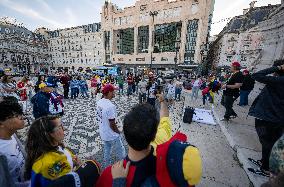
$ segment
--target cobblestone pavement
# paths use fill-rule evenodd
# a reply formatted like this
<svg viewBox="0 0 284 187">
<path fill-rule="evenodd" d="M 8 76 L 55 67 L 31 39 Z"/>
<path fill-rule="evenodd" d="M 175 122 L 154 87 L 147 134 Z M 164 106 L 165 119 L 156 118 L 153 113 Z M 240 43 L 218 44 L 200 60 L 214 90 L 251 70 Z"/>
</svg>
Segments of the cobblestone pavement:
<svg viewBox="0 0 284 187">
<path fill-rule="evenodd" d="M 183 106 L 202 107 L 198 104 L 202 104 L 201 98 L 194 102 L 190 100 L 189 94 L 184 94 L 185 101 L 177 102 L 174 106 L 170 108 L 170 115 L 173 125 L 172 129 L 173 133 L 180 131 L 187 134 L 189 142 L 200 149 L 203 162 L 203 174 L 201 184 L 198 186 L 205 187 L 212 186 L 216 187 L 231 186 L 238 186 L 245 187 L 250 185 L 248 178 L 244 171 L 236 160 L 236 153 L 231 148 L 221 131 L 219 126 L 206 125 L 193 122 L 192 124 L 186 124 L 182 122 Z M 69 147 L 83 159 L 90 158 L 95 159 L 100 163 L 102 160 L 102 147 L 101 140 L 99 136 L 98 127 L 95 121 L 95 111 L 96 103 L 95 99 L 86 99 L 80 98 L 75 100 L 65 100 L 65 114 L 62 119 L 63 124 L 66 129 L 65 134 L 65 144 Z M 138 103 L 138 96 L 132 96 L 129 98 L 117 95 L 113 100 L 118 109 L 118 122 L 120 129 L 121 127 L 122 119 L 126 112 L 128 112 L 131 107 Z M 24 142 L 28 128 L 28 127 L 27 127 L 19 132 L 20 137 Z M 208 110 L 211 106 L 206 106 Z M 123 144 L 126 144 L 125 139 Z"/>
</svg>

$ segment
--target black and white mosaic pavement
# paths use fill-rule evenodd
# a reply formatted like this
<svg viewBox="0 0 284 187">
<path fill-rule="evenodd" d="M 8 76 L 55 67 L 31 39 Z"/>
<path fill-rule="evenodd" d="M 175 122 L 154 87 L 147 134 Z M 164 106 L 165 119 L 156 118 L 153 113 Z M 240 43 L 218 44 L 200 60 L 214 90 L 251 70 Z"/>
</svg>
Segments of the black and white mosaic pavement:
<svg viewBox="0 0 284 187">
<path fill-rule="evenodd" d="M 248 179 L 244 171 L 239 164 L 234 158 L 234 154 L 235 154 L 228 144 L 218 125 L 214 126 L 210 126 L 194 122 L 191 124 L 186 124 L 182 122 L 183 110 L 184 106 L 203 108 L 201 98 L 195 101 L 189 100 L 189 96 L 188 92 L 185 96 L 185 101 L 176 102 L 175 105 L 170 107 L 170 116 L 172 124 L 172 132 L 180 131 L 186 134 L 190 143 L 197 146 L 200 150 L 203 163 L 203 169 L 202 180 L 199 187 L 216 186 L 248 186 Z M 65 114 L 62 119 L 63 124 L 65 128 L 65 145 L 70 148 L 82 159 L 94 159 L 101 163 L 102 163 L 103 156 L 102 143 L 99 134 L 99 128 L 95 121 L 95 116 L 96 100 L 91 98 L 78 98 L 75 100 L 65 100 Z M 122 120 L 124 116 L 134 105 L 138 104 L 138 95 L 128 97 L 117 95 L 113 100 L 117 107 L 118 115 L 117 121 L 120 129 L 122 128 Z M 24 141 L 29 127 L 28 126 L 18 133 L 20 139 Z M 123 141 L 126 149 L 127 149 L 126 143 L 123 137 Z M 210 108 L 210 106 L 205 106 L 206 110 Z M 28 111 L 31 115 L 31 110 Z M 112 158 L 116 161 L 115 157 Z"/>
</svg>

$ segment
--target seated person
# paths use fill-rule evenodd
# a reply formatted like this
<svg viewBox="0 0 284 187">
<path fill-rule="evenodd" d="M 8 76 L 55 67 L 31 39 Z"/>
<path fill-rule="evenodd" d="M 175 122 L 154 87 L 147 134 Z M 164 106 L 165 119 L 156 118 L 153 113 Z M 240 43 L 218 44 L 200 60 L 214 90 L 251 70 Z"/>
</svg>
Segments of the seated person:
<svg viewBox="0 0 284 187">
<path fill-rule="evenodd" d="M 12 179 L 12 182 L 17 186 L 19 185 L 24 186 L 28 186 L 30 182 L 24 180 L 24 168 L 25 160 L 23 151 L 24 151 L 21 144 L 18 140 L 15 134 L 17 130 L 24 128 L 25 123 L 22 108 L 13 97 L 6 98 L 4 97 L 0 104 L 0 155 L 4 156 L 6 157 L 9 174 Z M 1 176 L 2 178 L 2 173 Z"/>
<path fill-rule="evenodd" d="M 157 112 L 154 107 L 148 104 L 143 104 L 135 106 L 125 117 L 123 123 L 123 130 L 129 149 L 127 156 L 122 163 L 126 166 L 126 162 L 130 162 L 129 172 L 125 180 L 125 185 L 130 186 L 183 186 L 185 183 L 192 186 L 198 184 L 201 177 L 201 159 L 198 149 L 186 143 L 186 136 L 180 133 L 178 133 L 171 138 L 171 127 L 169 119 L 167 106 L 162 95 L 157 95 L 158 99 L 161 104 L 160 113 L 161 120 L 157 119 Z M 95 186 L 104 187 L 111 187 L 113 183 L 113 174 L 111 170 L 113 166 L 109 166 L 103 171 Z M 183 159 L 185 153 L 187 159 Z M 164 159 L 155 159 L 159 157 Z M 170 157 L 170 161 L 166 159 Z"/>
<path fill-rule="evenodd" d="M 85 187 L 91 186 L 93 187 L 99 175 L 100 171 L 100 166 L 94 161 L 89 161 L 82 163 L 70 150 L 65 147 L 63 143 L 64 137 L 64 131 L 61 122 L 60 118 L 56 116 L 46 116 L 38 119 L 33 122 L 29 130 L 27 139 L 26 152 L 27 150 L 26 170 L 25 175 L 27 179 L 31 179 L 31 187 L 44 187 L 52 184 L 53 181 L 67 174 L 71 174 L 76 179 L 80 179 L 75 181 Z"/>
</svg>

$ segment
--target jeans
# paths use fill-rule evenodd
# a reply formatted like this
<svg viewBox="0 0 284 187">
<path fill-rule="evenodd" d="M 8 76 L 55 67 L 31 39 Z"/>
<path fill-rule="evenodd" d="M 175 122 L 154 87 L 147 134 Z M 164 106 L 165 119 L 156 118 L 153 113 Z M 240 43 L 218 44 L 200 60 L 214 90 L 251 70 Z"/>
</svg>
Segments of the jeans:
<svg viewBox="0 0 284 187">
<path fill-rule="evenodd" d="M 75 99 L 77 96 L 77 89 L 75 88 L 71 88 L 71 99 Z"/>
<path fill-rule="evenodd" d="M 90 97 L 89 96 L 87 92 L 87 90 L 83 89 L 81 89 L 81 93 L 84 98 L 86 97 Z"/>
<path fill-rule="evenodd" d="M 235 100 L 233 97 L 234 96 L 229 96 L 223 95 L 222 98 L 221 104 L 225 107 L 226 111 L 225 112 L 224 118 L 226 119 L 230 119 L 231 116 L 237 116 L 237 115 L 233 109 L 233 104 Z"/>
<path fill-rule="evenodd" d="M 262 156 L 261 163 L 262 161 L 262 166 L 261 168 L 267 171 L 269 171 L 269 159 L 272 148 L 275 143 L 282 135 L 284 131 L 283 123 L 281 124 L 276 124 L 271 122 L 258 119 L 255 119 L 255 126 L 260 142 L 262 146 Z"/>
<path fill-rule="evenodd" d="M 127 93 L 127 97 L 128 96 L 132 94 L 132 89 L 133 89 L 132 85 L 128 85 Z"/>
<path fill-rule="evenodd" d="M 104 157 L 104 168 L 105 168 L 110 165 L 111 165 L 111 151 L 115 154 L 117 161 L 124 159 L 125 155 L 125 149 L 122 142 L 121 138 L 120 136 L 115 139 L 110 141 L 103 141 L 103 145 L 104 149 L 103 151 Z"/>
<path fill-rule="evenodd" d="M 204 96 L 203 94 L 203 105 L 207 104 L 206 103 L 207 97 L 208 94 L 205 94 Z"/>
<path fill-rule="evenodd" d="M 119 84 L 119 94 L 123 94 L 123 84 Z"/>
<path fill-rule="evenodd" d="M 146 93 L 139 93 L 139 104 L 141 104 L 141 103 L 146 101 Z"/>
<path fill-rule="evenodd" d="M 132 86 L 132 93 L 136 93 L 136 85 L 134 83 Z"/>
<path fill-rule="evenodd" d="M 199 87 L 192 87 L 192 93 L 191 97 L 192 101 L 194 97 L 196 100 L 198 97 Z"/>
<path fill-rule="evenodd" d="M 69 89 L 69 85 L 67 84 L 63 86 L 64 92 L 64 98 L 67 99 L 68 99 Z"/>
<path fill-rule="evenodd" d="M 79 95 L 79 88 L 76 88 L 76 97 L 80 96 Z"/>
<path fill-rule="evenodd" d="M 244 106 L 248 105 L 248 97 L 250 93 L 250 91 L 248 90 L 240 90 L 240 100 L 239 104 L 240 106 Z"/>
</svg>

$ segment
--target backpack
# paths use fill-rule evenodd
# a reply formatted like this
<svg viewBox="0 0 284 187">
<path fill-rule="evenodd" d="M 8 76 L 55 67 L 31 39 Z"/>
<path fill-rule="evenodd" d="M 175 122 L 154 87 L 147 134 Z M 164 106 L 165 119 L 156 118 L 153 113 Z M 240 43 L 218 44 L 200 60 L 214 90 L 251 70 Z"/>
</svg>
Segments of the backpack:
<svg viewBox="0 0 284 187">
<path fill-rule="evenodd" d="M 194 113 L 195 115 L 194 108 L 190 107 L 188 107 L 184 109 L 183 121 L 184 123 L 188 123 L 191 124 Z"/>
</svg>

